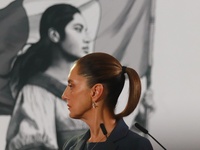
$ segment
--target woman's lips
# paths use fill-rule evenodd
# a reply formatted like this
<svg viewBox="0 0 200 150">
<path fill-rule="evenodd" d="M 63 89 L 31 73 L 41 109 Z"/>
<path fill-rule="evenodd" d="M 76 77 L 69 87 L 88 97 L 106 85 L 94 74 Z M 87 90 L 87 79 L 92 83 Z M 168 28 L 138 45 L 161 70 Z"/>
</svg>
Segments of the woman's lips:
<svg viewBox="0 0 200 150">
<path fill-rule="evenodd" d="M 68 106 L 68 110 L 69 109 L 72 107 L 70 105 L 66 105 Z"/>
<path fill-rule="evenodd" d="M 85 53 L 88 54 L 89 52 L 89 48 L 90 47 L 86 46 L 82 48 Z"/>
</svg>

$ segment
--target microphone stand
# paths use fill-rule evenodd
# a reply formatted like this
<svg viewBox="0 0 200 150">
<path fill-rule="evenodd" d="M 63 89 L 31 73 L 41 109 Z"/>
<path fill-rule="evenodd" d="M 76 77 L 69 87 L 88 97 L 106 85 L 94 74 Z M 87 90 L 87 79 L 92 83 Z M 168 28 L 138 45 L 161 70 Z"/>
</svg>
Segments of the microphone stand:
<svg viewBox="0 0 200 150">
<path fill-rule="evenodd" d="M 152 138 L 165 150 L 167 150 L 162 144 L 161 146 L 161 142 L 160 144 L 151 134 L 149 134 L 148 130 L 143 127 L 138 123 L 135 123 L 135 127 L 144 133 L 147 134 Z"/>
<path fill-rule="evenodd" d="M 150 137 L 154 139 L 164 150 L 168 150 L 162 145 L 161 144 L 161 143 L 156 140 L 151 134 L 147 133 Z"/>
</svg>

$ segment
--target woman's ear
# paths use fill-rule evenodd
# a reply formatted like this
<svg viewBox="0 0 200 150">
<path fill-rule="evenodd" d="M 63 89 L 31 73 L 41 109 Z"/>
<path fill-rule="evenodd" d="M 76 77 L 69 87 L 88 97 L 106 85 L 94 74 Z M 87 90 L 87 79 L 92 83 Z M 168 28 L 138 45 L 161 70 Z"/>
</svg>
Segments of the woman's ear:
<svg viewBox="0 0 200 150">
<path fill-rule="evenodd" d="M 91 95 L 92 99 L 94 102 L 98 102 L 101 98 L 103 94 L 104 88 L 105 87 L 101 84 L 95 84 L 92 88 Z"/>
<path fill-rule="evenodd" d="M 56 30 L 53 28 L 49 28 L 48 33 L 48 35 L 51 41 L 55 43 L 58 43 L 60 40 L 60 35 L 57 30 Z"/>
</svg>

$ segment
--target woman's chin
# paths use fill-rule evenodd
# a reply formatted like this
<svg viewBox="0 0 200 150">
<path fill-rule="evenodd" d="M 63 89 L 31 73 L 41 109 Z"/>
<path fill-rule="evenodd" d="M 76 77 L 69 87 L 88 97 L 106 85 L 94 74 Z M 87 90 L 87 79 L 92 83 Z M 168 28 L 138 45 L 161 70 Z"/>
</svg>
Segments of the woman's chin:
<svg viewBox="0 0 200 150">
<path fill-rule="evenodd" d="M 69 114 L 70 118 L 76 119 L 80 119 L 80 117 L 78 115 L 72 114 L 71 113 Z"/>
</svg>

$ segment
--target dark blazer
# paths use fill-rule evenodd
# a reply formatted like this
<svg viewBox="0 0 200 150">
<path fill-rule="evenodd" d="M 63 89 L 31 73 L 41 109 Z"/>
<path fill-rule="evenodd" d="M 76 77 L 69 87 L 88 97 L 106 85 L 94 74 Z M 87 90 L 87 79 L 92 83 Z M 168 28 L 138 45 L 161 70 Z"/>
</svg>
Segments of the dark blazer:
<svg viewBox="0 0 200 150">
<path fill-rule="evenodd" d="M 117 123 L 116 127 L 113 130 L 110 135 L 105 142 L 93 143 L 93 147 L 90 143 L 90 147 L 89 150 L 91 149 L 96 150 L 153 150 L 153 148 L 150 142 L 147 138 L 141 136 L 134 132 L 130 130 L 122 118 Z M 90 135 L 90 131 L 88 130 L 87 132 L 79 136 L 77 136 L 68 141 L 63 147 L 63 150 L 87 150 L 86 145 L 88 138 L 89 140 Z"/>
</svg>

